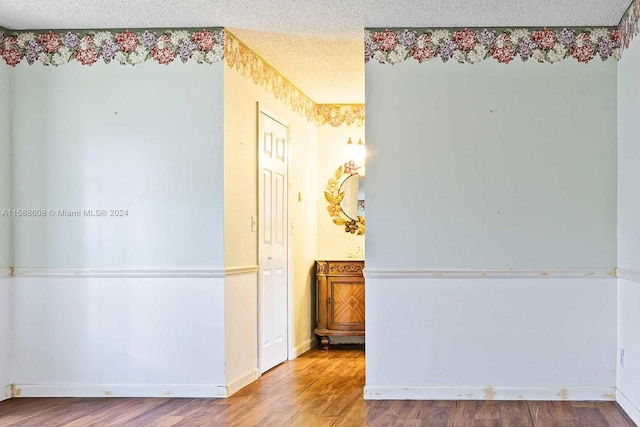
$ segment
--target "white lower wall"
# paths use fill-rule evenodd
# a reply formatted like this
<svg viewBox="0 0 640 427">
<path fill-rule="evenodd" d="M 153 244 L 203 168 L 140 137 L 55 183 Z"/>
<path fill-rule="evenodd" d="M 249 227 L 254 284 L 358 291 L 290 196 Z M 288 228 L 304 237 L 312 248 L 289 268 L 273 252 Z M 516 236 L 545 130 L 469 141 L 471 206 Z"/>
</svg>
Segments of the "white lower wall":
<svg viewBox="0 0 640 427">
<path fill-rule="evenodd" d="M 367 359 L 365 399 L 529 399 L 614 400 L 616 385 L 616 281 L 612 278 L 488 278 L 373 278 L 371 273 L 366 273 Z"/>
<path fill-rule="evenodd" d="M 16 394 L 23 397 L 72 396 L 139 396 L 216 397 L 225 396 L 224 307 L 224 278 L 55 278 L 14 278 L 14 346 L 12 350 L 13 380 L 16 384 Z"/>
<path fill-rule="evenodd" d="M 635 281 L 629 280 L 618 280 L 618 369 L 617 373 L 618 401 L 625 411 L 636 423 L 640 425 L 640 336 L 638 332 L 640 328 L 640 277 L 640 271 L 635 271 Z M 622 362 L 620 353 L 623 348 L 624 356 Z"/>
<path fill-rule="evenodd" d="M 225 278 L 225 329 L 226 375 L 227 396 L 231 395 L 253 381 L 258 378 L 258 372 L 257 363 L 258 359 L 257 312 L 257 265 L 254 271 L 248 274 L 231 275 Z"/>
</svg>

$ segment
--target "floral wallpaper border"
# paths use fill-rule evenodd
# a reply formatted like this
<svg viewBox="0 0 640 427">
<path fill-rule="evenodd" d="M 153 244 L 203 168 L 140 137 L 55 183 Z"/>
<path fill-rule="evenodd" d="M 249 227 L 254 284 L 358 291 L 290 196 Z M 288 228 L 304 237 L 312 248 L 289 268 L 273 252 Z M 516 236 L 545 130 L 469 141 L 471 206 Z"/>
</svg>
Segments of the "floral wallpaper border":
<svg viewBox="0 0 640 427">
<path fill-rule="evenodd" d="M 230 32 L 226 30 L 225 52 L 224 56 L 229 67 L 238 71 L 246 78 L 251 80 L 257 85 L 263 88 L 279 100 L 312 123 L 320 125 L 329 124 L 335 127 L 354 124 L 360 126 L 364 126 L 364 104 L 317 104 L 274 68 Z"/>
<path fill-rule="evenodd" d="M 332 126 L 337 127 L 341 125 L 350 125 L 363 126 L 365 118 L 365 104 L 317 104 L 315 108 L 316 123 L 319 125 L 329 124 Z"/>
<path fill-rule="evenodd" d="M 305 117 L 310 121 L 315 121 L 315 103 L 274 68 L 265 61 L 230 32 L 226 31 L 225 53 L 225 57 L 227 64 L 230 68 L 238 71 L 246 78 L 251 80 L 257 85 L 263 88 L 290 107 L 293 111 L 298 113 Z"/>
<path fill-rule="evenodd" d="M 432 29 L 365 29 L 365 62 L 372 60 L 382 63 L 394 64 L 410 59 L 421 62 L 438 57 L 444 62 L 452 59 L 460 63 L 475 63 L 491 58 L 506 65 L 519 56 L 522 61 L 533 59 L 539 62 L 554 63 L 571 57 L 579 62 L 587 63 L 597 56 L 604 60 L 620 57 L 621 29 L 614 27 L 592 28 L 531 28 L 522 28 L 448 29 L 444 28 Z"/>
<path fill-rule="evenodd" d="M 59 66 L 75 60 L 83 65 L 91 66 L 100 59 L 107 63 L 114 62 L 135 65 L 152 59 L 161 64 L 168 64 L 179 58 L 182 62 L 193 61 L 200 63 L 214 63 L 222 60 L 224 49 L 224 30 L 220 28 L 157 30 L 133 30 L 127 29 L 110 31 L 106 30 L 90 31 L 12 31 L 0 28 L 0 55 L 7 65 L 14 67 L 24 60 L 30 64 L 37 62 L 47 65 Z"/>
<path fill-rule="evenodd" d="M 640 0 L 633 0 L 621 20 L 618 28 L 620 32 L 622 43 L 621 50 L 629 47 L 630 43 L 640 31 Z"/>
</svg>

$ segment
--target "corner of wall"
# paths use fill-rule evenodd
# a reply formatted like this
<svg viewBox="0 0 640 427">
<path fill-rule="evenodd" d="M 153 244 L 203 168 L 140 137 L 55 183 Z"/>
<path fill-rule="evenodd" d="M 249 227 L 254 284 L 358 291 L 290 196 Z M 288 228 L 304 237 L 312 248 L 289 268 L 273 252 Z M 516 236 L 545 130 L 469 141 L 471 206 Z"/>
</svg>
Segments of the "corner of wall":
<svg viewBox="0 0 640 427">
<path fill-rule="evenodd" d="M 616 401 L 629 417 L 632 421 L 638 425 L 640 425 L 640 409 L 629 400 L 626 395 L 619 390 L 617 390 L 616 395 Z"/>
<path fill-rule="evenodd" d="M 617 365 L 616 381 L 617 389 L 616 400 L 634 422 L 640 425 L 640 316 L 640 225 L 637 220 L 640 215 L 640 196 L 637 191 L 637 183 L 640 178 L 640 146 L 637 139 L 640 129 L 637 118 L 640 113 L 640 88 L 637 83 L 640 76 L 640 41 L 634 40 L 639 30 L 639 22 L 640 0 L 633 0 L 619 25 L 626 48 L 617 66 L 617 149 L 618 153 L 617 182 L 617 250 L 618 254 L 617 287 Z"/>
<path fill-rule="evenodd" d="M 311 304 L 312 286 L 310 272 L 317 248 L 316 208 L 316 166 L 318 126 L 315 120 L 315 104 L 276 70 L 229 32 L 225 32 L 226 36 L 224 84 L 225 150 L 225 234 L 234 236 L 234 240 L 225 239 L 225 262 L 227 267 L 257 263 L 257 235 L 249 229 L 251 216 L 257 216 L 257 135 L 256 107 L 258 103 L 289 122 L 290 156 L 289 174 L 289 222 L 287 226 L 291 250 L 289 255 L 290 269 L 289 287 L 292 292 L 290 310 L 294 311 L 295 323 L 291 323 L 289 333 L 290 337 L 289 356 L 295 355 L 311 342 L 312 336 Z M 241 364 L 246 368 L 227 373 L 227 382 L 231 384 L 237 379 L 249 375 L 247 362 Z M 231 306 L 247 309 L 258 302 L 253 297 L 250 302 L 245 299 L 242 303 L 231 303 Z M 244 285 L 237 283 L 226 287 L 229 292 L 240 292 Z"/>
<path fill-rule="evenodd" d="M 13 344 L 13 281 L 12 277 L 13 253 L 13 220 L 10 214 L 1 214 L 0 219 L 0 353 L 0 400 L 11 398 L 12 394 L 11 382 L 12 378 L 11 364 Z M 12 98 L 11 69 L 0 59 L 0 212 L 14 208 L 13 203 L 12 142 L 12 119 L 11 106 Z M 1 26 L 0 31 L 6 31 Z"/>
</svg>

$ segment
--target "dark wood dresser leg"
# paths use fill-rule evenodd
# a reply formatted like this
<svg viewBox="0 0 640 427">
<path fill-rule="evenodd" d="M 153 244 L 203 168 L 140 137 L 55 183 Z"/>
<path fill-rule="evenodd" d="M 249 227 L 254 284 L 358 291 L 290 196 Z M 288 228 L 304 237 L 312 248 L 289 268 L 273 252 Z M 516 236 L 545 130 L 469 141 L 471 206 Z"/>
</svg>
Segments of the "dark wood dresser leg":
<svg viewBox="0 0 640 427">
<path fill-rule="evenodd" d="M 322 346 L 325 351 L 329 350 L 330 340 L 331 339 L 327 336 L 323 336 L 321 342 L 321 344 Z"/>
</svg>

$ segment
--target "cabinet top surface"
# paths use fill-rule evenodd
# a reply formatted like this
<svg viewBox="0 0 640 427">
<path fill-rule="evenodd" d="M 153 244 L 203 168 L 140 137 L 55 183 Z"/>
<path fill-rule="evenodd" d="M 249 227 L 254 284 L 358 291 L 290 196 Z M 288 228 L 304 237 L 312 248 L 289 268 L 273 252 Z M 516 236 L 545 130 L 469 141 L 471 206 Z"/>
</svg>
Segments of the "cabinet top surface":
<svg viewBox="0 0 640 427">
<path fill-rule="evenodd" d="M 366 259 L 358 258 L 348 258 L 344 259 L 328 259 L 316 260 L 317 263 L 328 262 L 332 262 L 330 263 L 337 262 L 364 262 L 365 260 Z"/>
<path fill-rule="evenodd" d="M 347 275 L 354 276 L 352 275 L 362 276 L 364 267 L 365 265 L 364 260 L 357 260 L 354 259 L 350 260 L 326 261 L 316 260 L 316 274 L 320 277 L 330 275 L 332 276 L 337 275 Z"/>
</svg>

